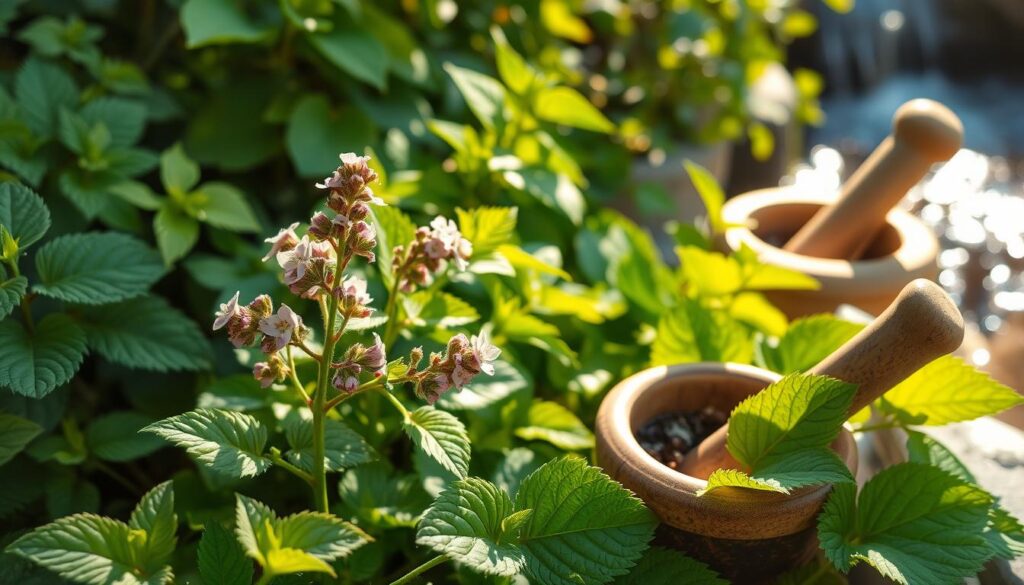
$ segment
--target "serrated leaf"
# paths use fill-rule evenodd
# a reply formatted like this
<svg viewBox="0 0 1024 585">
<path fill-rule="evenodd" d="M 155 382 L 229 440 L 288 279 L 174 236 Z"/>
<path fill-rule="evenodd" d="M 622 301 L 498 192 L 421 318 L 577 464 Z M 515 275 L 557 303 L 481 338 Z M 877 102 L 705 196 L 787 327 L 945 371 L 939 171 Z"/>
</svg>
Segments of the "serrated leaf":
<svg viewBox="0 0 1024 585">
<path fill-rule="evenodd" d="M 41 137 L 50 137 L 56 134 L 59 113 L 62 108 L 73 109 L 78 101 L 79 93 L 72 78 L 59 65 L 31 57 L 25 61 L 15 76 L 14 87 L 17 101 L 25 116 L 25 123 L 32 129 L 33 133 Z"/>
<path fill-rule="evenodd" d="M 181 210 L 168 201 L 162 204 L 154 217 L 153 224 L 154 232 L 158 247 L 165 263 L 169 266 L 177 260 L 186 256 L 193 248 L 198 240 L 199 234 L 199 225 L 198 221 Z"/>
<path fill-rule="evenodd" d="M 516 510 L 532 509 L 533 513 L 520 530 L 520 547 L 524 550 L 527 560 L 526 573 L 532 581 L 554 585 L 602 584 L 627 573 L 640 557 L 652 536 L 657 521 L 640 500 L 597 468 L 589 466 L 581 458 L 565 457 L 547 463 L 524 480 L 517 492 Z"/>
<path fill-rule="evenodd" d="M 42 432 L 42 427 L 31 421 L 12 414 L 0 412 L 0 466 L 6 464 L 37 436 Z"/>
<path fill-rule="evenodd" d="M 49 229 L 51 224 L 50 213 L 42 198 L 29 188 L 19 184 L 10 182 L 5 182 L 0 185 L 0 225 L 4 226 L 12 237 L 17 241 L 19 249 L 23 250 L 41 239 Z"/>
<path fill-rule="evenodd" d="M 346 472 L 338 486 L 339 493 L 343 502 L 360 519 L 360 523 L 372 526 L 389 528 L 401 526 L 414 526 L 419 516 L 430 503 L 430 498 L 420 486 L 419 478 L 414 475 L 396 476 L 393 470 L 384 462 L 375 462 L 359 466 Z"/>
<path fill-rule="evenodd" d="M 532 450 L 524 447 L 519 447 L 511 449 L 505 449 L 503 453 L 504 457 L 496 469 L 492 478 L 493 482 L 514 497 L 522 481 L 541 466 L 545 461 L 536 453 Z"/>
<path fill-rule="evenodd" d="M 783 378 L 738 405 L 730 416 L 727 448 L 736 459 L 756 473 L 791 455 L 810 449 L 826 449 L 835 440 L 852 402 L 857 386 L 824 376 L 808 375 L 791 375 Z"/>
<path fill-rule="evenodd" d="M 883 470 L 866 483 L 858 499 L 855 486 L 847 484 L 835 486 L 819 520 L 818 532 L 821 545 L 830 561 L 843 573 L 862 560 L 871 564 L 884 576 L 898 583 L 960 584 L 964 578 L 978 573 L 991 553 L 983 535 L 987 522 L 987 514 L 992 501 L 987 493 L 935 467 L 914 463 L 902 463 Z"/>
<path fill-rule="evenodd" d="M 704 308 L 696 300 L 682 299 L 680 305 L 674 308 L 659 320 L 656 337 L 651 349 L 651 365 L 666 365 L 706 361 L 749 363 L 753 357 L 752 341 L 746 329 L 724 312 Z"/>
<path fill-rule="evenodd" d="M 247 557 L 232 533 L 217 523 L 207 523 L 204 529 L 203 535 L 199 543 L 197 554 L 199 571 L 204 583 L 223 585 L 251 585 L 253 576 L 253 565 L 251 560 Z"/>
<path fill-rule="evenodd" d="M 501 126 L 504 122 L 504 113 L 506 94 L 504 86 L 494 78 L 475 71 L 457 66 L 451 63 L 445 63 L 444 68 L 455 84 L 469 108 L 485 127 L 491 129 Z"/>
<path fill-rule="evenodd" d="M 572 276 L 560 268 L 544 261 L 516 245 L 503 244 L 498 246 L 497 252 L 507 260 L 517 271 L 532 270 L 540 273 L 558 277 L 568 281 L 573 281 Z"/>
<path fill-rule="evenodd" d="M 262 455 L 268 436 L 268 430 L 255 418 L 246 414 L 224 410 L 208 409 L 199 409 L 166 419 L 145 427 L 143 431 L 153 433 L 185 449 L 196 461 L 214 472 L 236 478 L 242 478 L 260 475 L 271 466 L 271 461 Z"/>
<path fill-rule="evenodd" d="M 236 232 L 251 233 L 260 231 L 260 224 L 245 196 L 240 190 L 230 184 L 218 182 L 210 182 L 200 186 L 196 193 L 204 195 L 206 199 L 202 204 L 198 215 L 199 219 L 212 226 Z"/>
<path fill-rule="evenodd" d="M 21 300 L 27 289 L 28 281 L 25 276 L 19 276 L 0 282 L 0 321 L 12 312 L 14 308 L 20 304 Z"/>
<path fill-rule="evenodd" d="M 120 462 L 129 461 L 149 455 L 165 445 L 159 438 L 146 434 L 140 434 L 141 429 L 154 422 L 152 418 L 133 411 L 114 411 L 93 419 L 85 430 L 85 437 L 88 451 L 95 456 L 106 461 Z"/>
<path fill-rule="evenodd" d="M 546 441 L 565 451 L 588 449 L 594 447 L 594 436 L 582 421 L 571 411 L 560 404 L 550 401 L 536 400 L 531 403 L 524 425 L 515 429 L 515 435 L 524 440 L 539 440 Z"/>
<path fill-rule="evenodd" d="M 659 547 L 651 547 L 629 573 L 614 580 L 615 585 L 728 585 L 727 581 L 721 578 L 705 564 L 695 560 L 677 551 Z"/>
<path fill-rule="evenodd" d="M 852 473 L 833 451 L 825 448 L 810 448 L 792 452 L 775 459 L 769 464 L 763 466 L 751 474 L 731 469 L 720 469 L 713 472 L 707 481 L 708 485 L 697 493 L 700 496 L 722 487 L 741 487 L 790 494 L 794 488 L 814 485 L 846 483 L 853 482 Z"/>
<path fill-rule="evenodd" d="M 8 552 L 24 557 L 70 580 L 90 585 L 156 585 L 168 582 L 171 578 L 170 567 L 163 567 L 151 573 L 138 566 L 131 542 L 138 541 L 138 534 L 121 522 L 91 514 L 75 514 L 38 528 L 23 536 L 6 548 Z"/>
<path fill-rule="evenodd" d="M 439 463 L 460 478 L 465 478 L 468 472 L 470 459 L 470 442 L 463 423 L 452 414 L 438 410 L 431 406 L 424 406 L 409 414 L 403 424 L 404 429 L 417 448 Z"/>
<path fill-rule="evenodd" d="M 146 537 L 141 553 L 142 562 L 155 570 L 164 564 L 174 552 L 177 541 L 176 534 L 178 526 L 178 520 L 175 510 L 173 486 L 172 481 L 166 481 L 154 487 L 142 497 L 131 515 L 128 525 L 130 529 L 145 531 Z"/>
<path fill-rule="evenodd" d="M 146 114 L 146 107 L 137 101 L 114 97 L 101 97 L 89 102 L 80 110 L 79 114 L 84 121 L 91 126 L 101 122 L 110 133 L 111 147 L 128 147 L 136 144 L 141 137 L 145 128 Z"/>
<path fill-rule="evenodd" d="M 511 576 L 521 572 L 526 562 L 524 553 L 514 543 L 516 537 L 505 538 L 504 521 L 513 516 L 514 507 L 509 495 L 490 482 L 477 478 L 469 478 L 455 482 L 441 494 L 420 520 L 415 543 L 429 548 L 477 571 L 489 575 Z M 520 522 L 525 520 L 524 515 L 516 517 Z"/>
<path fill-rule="evenodd" d="M 28 456 L 22 456 L 6 465 L 0 466 L 0 520 L 5 519 L 13 514 L 18 512 L 42 496 L 39 486 L 47 482 L 47 474 L 45 468 Z M 1 560 L 5 555 L 0 555 Z"/>
<path fill-rule="evenodd" d="M 334 575 L 334 571 L 326 562 L 347 556 L 371 539 L 358 528 L 329 514 L 317 512 L 303 512 L 279 519 L 268 506 L 238 493 L 236 497 L 236 534 L 247 555 L 258 561 L 271 576 L 305 571 L 326 572 Z"/>
<path fill-rule="evenodd" d="M 989 375 L 974 368 L 956 356 L 943 356 L 931 362 L 888 391 L 879 405 L 884 410 L 911 424 L 939 425 L 968 420 L 997 413 L 1016 405 L 1024 404 L 1024 398 L 1008 387 L 991 379 Z"/>
<path fill-rule="evenodd" d="M 36 256 L 36 265 L 41 282 L 32 289 L 43 295 L 70 302 L 86 304 L 103 304 L 132 298 L 142 294 L 165 273 L 163 263 L 157 253 L 135 238 L 121 234 L 109 232 L 65 235 L 50 241 L 40 249 Z"/>
<path fill-rule="evenodd" d="M 126 366 L 163 372 L 204 370 L 210 367 L 212 350 L 207 339 L 193 321 L 167 303 L 163 298 L 146 295 L 118 303 L 96 307 L 83 307 L 81 323 L 86 333 L 89 345 L 106 359 Z"/>
<path fill-rule="evenodd" d="M 544 167 L 534 166 L 516 170 L 508 170 L 502 173 L 502 178 L 511 186 L 533 197 L 549 208 L 562 214 L 577 226 L 581 223 L 586 210 L 586 201 L 578 187 L 566 175 L 553 172 Z"/>
<path fill-rule="evenodd" d="M 500 246 L 512 243 L 514 238 L 518 215 L 518 209 L 514 207 L 477 207 L 468 211 L 460 208 L 456 208 L 460 233 L 473 244 L 473 259 L 486 256 L 497 250 Z"/>
<path fill-rule="evenodd" d="M 683 275 L 688 286 L 693 288 L 698 296 L 707 297 L 723 296 L 735 294 L 744 288 L 744 284 L 741 266 L 735 259 L 718 252 L 704 250 L 694 246 L 681 246 L 676 248 L 676 254 L 679 259 Z"/>
<path fill-rule="evenodd" d="M 534 113 L 538 118 L 558 124 L 604 133 L 612 133 L 615 129 L 614 124 L 581 94 L 572 88 L 562 86 L 543 89 L 537 93 L 534 104 Z"/>
<path fill-rule="evenodd" d="M 378 459 L 377 454 L 359 434 L 340 421 L 328 419 L 325 422 L 325 453 L 326 469 L 330 471 L 341 471 Z M 314 465 L 313 444 L 312 413 L 307 409 L 291 410 L 283 422 L 286 439 L 292 448 L 286 453 L 286 457 L 299 468 L 312 473 Z"/>
<path fill-rule="evenodd" d="M 82 363 L 86 350 L 86 336 L 80 327 L 68 316 L 54 312 L 36 323 L 33 331 L 27 331 L 18 321 L 6 320 L 0 323 L 0 384 L 8 387 L 15 393 L 36 398 L 41 398 L 59 386 L 69 381 Z"/>
<path fill-rule="evenodd" d="M 767 367 L 781 374 L 787 374 L 808 370 L 837 349 L 863 329 L 863 325 L 843 320 L 833 316 L 824 314 L 811 316 L 793 321 L 786 332 L 775 347 L 761 347 Z"/>
<path fill-rule="evenodd" d="M 412 327 L 436 327 L 445 329 L 462 326 L 479 320 L 480 316 L 474 307 L 460 298 L 446 292 L 438 292 L 426 290 L 422 290 L 406 296 L 402 297 L 403 307 Z"/>
</svg>

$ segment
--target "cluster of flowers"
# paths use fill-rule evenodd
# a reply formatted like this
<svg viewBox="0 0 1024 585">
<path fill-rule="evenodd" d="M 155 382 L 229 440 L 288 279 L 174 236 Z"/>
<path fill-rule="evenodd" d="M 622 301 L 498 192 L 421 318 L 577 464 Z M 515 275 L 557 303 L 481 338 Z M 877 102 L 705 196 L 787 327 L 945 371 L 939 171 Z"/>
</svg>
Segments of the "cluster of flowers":
<svg viewBox="0 0 1024 585">
<path fill-rule="evenodd" d="M 500 350 L 489 342 L 486 334 L 475 335 L 468 339 L 464 334 L 459 333 L 451 338 L 443 353 L 432 353 L 426 368 L 419 371 L 419 364 L 423 357 L 422 349 L 416 348 L 411 353 L 409 366 L 402 379 L 414 382 L 416 395 L 433 405 L 449 389 L 460 389 L 481 373 L 493 375 L 495 370 L 492 362 L 500 355 Z"/>
<path fill-rule="evenodd" d="M 356 276 L 343 274 L 354 256 L 364 257 L 369 262 L 375 261 L 376 229 L 367 220 L 371 205 L 385 205 L 369 187 L 378 177 L 368 164 L 369 158 L 348 153 L 341 155 L 341 164 L 332 175 L 315 186 L 329 191 L 327 205 L 334 215 L 318 212 L 311 218 L 308 232 L 300 238 L 295 231 L 299 224 L 294 223 L 266 241 L 272 245 L 263 261 L 275 258 L 283 271 L 283 280 L 292 292 L 303 298 L 318 300 L 328 294 L 338 300 L 338 311 L 345 320 L 369 317 L 373 311 L 366 281 Z M 314 356 L 304 343 L 310 331 L 304 326 L 301 316 L 283 303 L 275 314 L 272 301 L 267 295 L 261 295 L 247 305 L 241 305 L 237 291 L 230 301 L 221 305 L 213 325 L 214 331 L 226 327 L 229 339 L 236 348 L 258 344 L 268 359 L 255 365 L 252 375 L 265 387 L 284 380 L 293 373 L 279 351 L 292 345 Z M 450 340 L 444 354 L 432 354 L 426 369 L 418 370 L 423 353 L 421 348 L 413 349 L 407 371 L 397 381 L 415 382 L 416 394 L 433 404 L 448 389 L 462 387 L 481 372 L 494 375 L 492 363 L 501 352 L 482 335 L 468 339 L 461 333 Z M 407 293 L 432 282 L 433 276 L 450 262 L 459 270 L 465 269 L 472 252 L 472 244 L 463 237 L 455 223 L 439 216 L 427 227 L 418 228 L 414 241 L 406 246 L 396 246 L 394 268 L 400 291 Z M 347 348 L 341 360 L 332 362 L 332 384 L 339 392 L 352 393 L 360 389 L 360 375 L 369 372 L 374 380 L 386 375 L 387 358 L 383 341 L 375 332 L 371 346 L 355 342 Z"/>
</svg>

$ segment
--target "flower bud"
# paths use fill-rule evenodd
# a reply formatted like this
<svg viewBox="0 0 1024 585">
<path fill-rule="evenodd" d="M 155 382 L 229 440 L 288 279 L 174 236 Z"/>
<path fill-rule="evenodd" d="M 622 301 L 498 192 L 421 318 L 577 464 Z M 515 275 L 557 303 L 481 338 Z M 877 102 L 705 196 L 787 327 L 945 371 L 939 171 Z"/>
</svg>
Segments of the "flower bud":
<svg viewBox="0 0 1024 585">
<path fill-rule="evenodd" d="M 321 241 L 328 239 L 331 235 L 333 225 L 331 218 L 322 212 L 317 212 L 310 218 L 310 227 L 307 234 L 312 240 Z"/>
<path fill-rule="evenodd" d="M 252 313 L 254 319 L 259 320 L 267 317 L 273 313 L 273 303 L 271 298 L 265 294 L 260 294 L 247 306 Z"/>
<path fill-rule="evenodd" d="M 349 393 L 355 392 L 358 388 L 359 384 L 358 378 L 352 374 L 350 370 L 344 369 L 339 369 L 332 380 L 332 385 L 338 390 L 342 392 Z"/>
<path fill-rule="evenodd" d="M 351 220 L 356 221 L 364 220 L 369 214 L 370 208 L 364 202 L 358 202 L 350 208 L 349 216 Z"/>
<path fill-rule="evenodd" d="M 359 221 L 352 224 L 349 242 L 351 249 L 356 255 L 363 256 L 371 263 L 375 260 L 374 250 L 376 246 L 376 229 L 371 225 L 364 221 Z"/>
<path fill-rule="evenodd" d="M 281 358 L 276 354 L 271 356 L 267 362 L 261 362 L 254 364 L 253 373 L 254 378 L 260 382 L 261 387 L 266 388 L 270 386 L 274 381 L 282 381 L 289 375 L 290 370 Z"/>
</svg>

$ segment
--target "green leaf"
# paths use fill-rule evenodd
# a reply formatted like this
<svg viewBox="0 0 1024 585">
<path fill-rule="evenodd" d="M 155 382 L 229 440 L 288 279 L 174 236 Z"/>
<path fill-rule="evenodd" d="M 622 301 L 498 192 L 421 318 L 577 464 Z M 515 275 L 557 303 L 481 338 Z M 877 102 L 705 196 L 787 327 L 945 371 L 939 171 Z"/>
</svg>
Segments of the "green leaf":
<svg viewBox="0 0 1024 585">
<path fill-rule="evenodd" d="M 387 85 L 387 76 L 389 59 L 386 47 L 369 32 L 355 23 L 349 21 L 345 23 L 337 23 L 333 31 L 326 33 L 311 33 L 306 36 L 319 53 L 340 69 L 360 80 L 368 83 L 379 90 L 385 90 Z"/>
<path fill-rule="evenodd" d="M 133 530 L 123 523 L 111 519 L 90 514 L 75 514 L 38 528 L 23 536 L 6 548 L 7 552 L 26 558 L 72 581 L 92 585 L 155 585 L 167 583 L 172 578 L 170 567 L 164 567 L 152 572 L 138 566 L 136 546 L 144 532 Z"/>
<path fill-rule="evenodd" d="M 563 450 L 570 451 L 588 449 L 594 447 L 594 436 L 582 421 L 570 410 L 555 402 L 536 400 L 531 403 L 527 416 L 526 424 L 515 429 L 516 436 L 527 441 L 534 440 L 546 441 Z"/>
<path fill-rule="evenodd" d="M 89 304 L 103 304 L 132 298 L 141 295 L 165 273 L 163 263 L 157 253 L 135 238 L 117 233 L 86 233 L 65 235 L 50 241 L 40 249 L 36 256 L 36 265 L 41 281 L 33 289 L 43 295 L 70 302 Z"/>
<path fill-rule="evenodd" d="M 707 309 L 694 300 L 682 299 L 680 304 L 662 317 L 658 324 L 657 335 L 651 349 L 651 365 L 664 365 L 708 361 L 750 363 L 753 357 L 753 349 L 750 335 L 744 327 L 724 312 Z"/>
<path fill-rule="evenodd" d="M 22 276 L 18 276 L 4 281 L 0 281 L 0 320 L 2 320 L 11 313 L 14 308 L 20 304 L 28 286 L 28 281 L 26 277 Z"/>
<path fill-rule="evenodd" d="M 801 272 L 762 262 L 755 251 L 746 244 L 742 244 L 740 250 L 734 252 L 733 256 L 739 263 L 742 269 L 744 283 L 744 287 L 749 290 L 819 290 L 821 285 L 817 280 Z"/>
<path fill-rule="evenodd" d="M 753 292 L 743 292 L 733 297 L 728 309 L 729 314 L 736 320 L 756 329 L 768 336 L 782 336 L 788 328 L 789 323 L 786 315 L 773 305 L 761 293 Z"/>
<path fill-rule="evenodd" d="M 246 555 L 232 533 L 217 523 L 206 523 L 197 553 L 199 571 L 204 583 L 223 585 L 251 585 L 253 577 L 253 563 Z"/>
<path fill-rule="evenodd" d="M 368 536 L 356 527 L 329 514 L 316 512 L 303 512 L 279 519 L 269 507 L 257 501 L 239 494 L 236 498 L 236 534 L 247 555 L 255 559 L 264 567 L 264 571 L 272 576 L 304 571 L 325 572 L 334 575 L 334 570 L 325 562 L 346 557 L 369 540 Z"/>
<path fill-rule="evenodd" d="M 539 202 L 553 210 L 565 215 L 573 224 L 580 225 L 586 209 L 586 201 L 579 189 L 566 175 L 553 173 L 546 168 L 538 167 L 529 167 L 518 170 L 507 170 L 502 175 L 503 179 L 510 185 L 537 199 Z"/>
<path fill-rule="evenodd" d="M 42 432 L 42 428 L 34 422 L 12 414 L 0 412 L 0 466 L 4 465 L 20 452 L 30 442 Z"/>
<path fill-rule="evenodd" d="M 258 43 L 269 39 L 274 35 L 276 27 L 269 23 L 254 22 L 245 11 L 242 4 L 229 0 L 187 0 L 181 8 L 180 19 L 185 33 L 187 48 L 192 49 L 204 46 L 237 43 Z"/>
<path fill-rule="evenodd" d="M 96 307 L 82 307 L 81 324 L 86 333 L 89 346 L 110 361 L 130 367 L 163 372 L 170 371 L 192 371 L 208 369 L 211 365 L 210 361 L 211 349 L 208 341 L 195 323 L 160 297 L 146 295 L 118 303 Z"/>
<path fill-rule="evenodd" d="M 743 276 L 740 264 L 734 259 L 718 252 L 708 251 L 692 246 L 682 246 L 676 248 L 676 254 L 680 261 L 682 273 L 688 286 L 692 287 L 698 296 L 705 297 L 712 297 L 736 294 L 744 288 Z"/>
<path fill-rule="evenodd" d="M 494 78 L 472 70 L 459 67 L 451 63 L 445 63 L 444 68 L 455 84 L 470 109 L 478 119 L 486 128 L 491 129 L 501 126 L 504 122 L 504 113 L 506 94 L 504 86 Z"/>
<path fill-rule="evenodd" d="M 514 93 L 518 95 L 525 95 L 529 90 L 537 77 L 537 72 L 527 64 L 523 58 L 509 45 L 502 35 L 495 39 L 495 59 L 499 75 L 507 87 Z"/>
<path fill-rule="evenodd" d="M 479 320 L 480 316 L 474 307 L 465 301 L 447 292 L 436 292 L 428 290 L 423 290 L 401 298 L 402 304 L 411 327 L 433 327 L 447 329 L 462 326 Z"/>
<path fill-rule="evenodd" d="M 627 573 L 640 557 L 652 536 L 657 521 L 640 500 L 597 468 L 589 466 L 581 458 L 565 457 L 547 463 L 524 480 L 517 492 L 516 510 L 532 509 L 533 513 L 520 530 L 520 545 L 527 558 L 526 572 L 531 581 L 554 585 L 602 584 Z"/>
<path fill-rule="evenodd" d="M 114 97 L 102 97 L 91 101 L 84 106 L 79 113 L 83 120 L 90 126 L 102 123 L 110 133 L 110 145 L 114 147 L 128 147 L 136 144 L 144 132 L 146 117 L 146 107 L 139 102 L 127 99 Z"/>
<path fill-rule="evenodd" d="M 349 105 L 333 110 L 328 99 L 323 93 L 304 96 L 294 108 L 288 121 L 285 142 L 290 157 L 297 173 L 303 177 L 326 177 L 338 166 L 338 154 L 346 152 L 361 152 L 367 143 L 373 142 L 374 128 L 370 120 Z"/>
<path fill-rule="evenodd" d="M 568 273 L 559 267 L 551 264 L 524 250 L 517 245 L 503 244 L 498 246 L 497 252 L 506 259 L 518 272 L 527 271 L 535 271 L 539 273 L 558 277 L 568 281 L 572 281 L 572 276 Z"/>
<path fill-rule="evenodd" d="M 775 347 L 762 346 L 762 351 L 768 368 L 782 374 L 788 374 L 808 370 L 836 350 L 863 329 L 863 325 L 843 320 L 833 316 L 822 314 L 799 319 L 791 323 L 788 329 Z"/>
<path fill-rule="evenodd" d="M 824 376 L 809 375 L 788 375 L 740 403 L 730 415 L 727 449 L 737 460 L 755 472 L 775 464 L 781 459 L 808 449 L 827 449 L 837 436 L 852 402 L 857 386 Z"/>
<path fill-rule="evenodd" d="M 154 193 L 146 184 L 136 181 L 127 180 L 118 183 L 110 188 L 110 192 L 134 206 L 144 210 L 155 211 L 160 209 L 163 204 L 163 199 Z"/>
<path fill-rule="evenodd" d="M 651 547 L 629 573 L 614 580 L 615 585 L 728 585 L 727 581 L 721 578 L 706 565 L 687 556 L 677 551 L 658 547 Z"/>
<path fill-rule="evenodd" d="M 429 548 L 477 571 L 489 575 L 512 576 L 523 570 L 526 561 L 523 552 L 514 544 L 516 534 L 507 535 L 504 524 L 513 514 L 513 504 L 508 494 L 490 482 L 477 478 L 469 478 L 455 482 L 439 496 L 420 521 L 416 536 L 416 543 Z M 517 523 L 527 519 L 521 515 L 516 518 Z"/>
<path fill-rule="evenodd" d="M 431 406 L 424 406 L 409 414 L 403 424 L 405 431 L 417 448 L 436 461 L 444 468 L 461 478 L 465 478 L 468 472 L 470 459 L 470 442 L 463 423 L 452 414 L 438 410 Z"/>
<path fill-rule="evenodd" d="M 197 218 L 212 226 L 236 232 L 254 233 L 261 230 L 259 222 L 243 193 L 233 186 L 226 183 L 210 182 L 200 186 L 196 193 L 206 197 L 200 208 Z"/>
<path fill-rule="evenodd" d="M 538 118 L 558 124 L 604 133 L 612 133 L 616 127 L 593 105 L 583 95 L 571 88 L 562 86 L 542 89 L 537 93 L 534 104 L 534 113 Z"/>
<path fill-rule="evenodd" d="M 377 459 L 377 454 L 366 442 L 363 437 L 341 422 L 328 418 L 325 422 L 325 454 L 326 468 L 330 471 L 342 471 Z M 283 422 L 284 429 L 287 440 L 292 449 L 285 454 L 288 460 L 303 470 L 312 473 L 314 465 L 313 444 L 312 413 L 307 409 L 297 409 L 291 411 Z"/>
<path fill-rule="evenodd" d="M 42 198 L 29 188 L 17 183 L 5 182 L 0 185 L 0 222 L 17 242 L 19 249 L 23 250 L 41 239 L 49 229 L 51 224 L 50 213 Z"/>
<path fill-rule="evenodd" d="M 714 233 L 724 233 L 725 225 L 721 212 L 725 199 L 724 193 L 713 175 L 701 166 L 689 160 L 685 160 L 684 165 L 689 177 L 705 206 L 709 226 Z"/>
<path fill-rule="evenodd" d="M 93 419 L 85 431 L 86 442 L 90 453 L 103 460 L 117 462 L 131 461 L 148 455 L 163 447 L 164 443 L 156 437 L 139 433 L 142 428 L 154 422 L 152 418 L 132 411 L 114 411 Z"/>
<path fill-rule="evenodd" d="M 412 474 L 396 477 L 394 472 L 384 460 L 359 466 L 346 472 L 338 486 L 339 493 L 344 504 L 355 513 L 362 523 L 371 526 L 389 528 L 401 526 L 414 526 L 419 515 L 430 504 L 430 497 L 423 491 L 418 477 Z"/>
<path fill-rule="evenodd" d="M 86 350 L 86 336 L 80 327 L 68 316 L 54 312 L 40 320 L 31 332 L 24 329 L 20 323 L 14 320 L 0 321 L 0 384 L 9 387 L 14 393 L 40 399 L 71 379 L 83 361 Z"/>
<path fill-rule="evenodd" d="M 880 404 L 883 410 L 895 414 L 899 419 L 911 424 L 939 425 L 968 420 L 997 413 L 1008 408 L 1024 403 L 1024 398 L 1011 389 L 991 379 L 989 375 L 974 368 L 956 356 L 944 356 L 933 361 L 887 392 Z"/>
<path fill-rule="evenodd" d="M 847 484 L 835 486 L 819 520 L 818 532 L 821 545 L 830 561 L 843 573 L 862 560 L 871 564 L 884 576 L 898 583 L 960 584 L 965 577 L 977 575 L 991 553 L 983 535 L 992 498 L 980 489 L 931 466 L 914 463 L 903 463 L 882 470 L 866 484 L 857 499 L 855 486 Z"/>
<path fill-rule="evenodd" d="M 394 247 L 400 245 L 405 246 L 415 238 L 416 226 L 408 216 L 395 206 L 373 206 L 372 211 L 372 216 L 377 233 L 376 264 L 386 285 L 390 289 L 393 282 L 392 264 Z"/>
<path fill-rule="evenodd" d="M 181 195 L 187 194 L 198 184 L 200 177 L 200 166 L 188 156 L 180 143 L 176 143 L 160 155 L 160 171 L 161 181 L 166 192 Z"/>
<path fill-rule="evenodd" d="M 17 101 L 25 116 L 24 120 L 34 134 L 40 137 L 52 137 L 57 133 L 59 113 L 62 108 L 74 110 L 79 98 L 78 90 L 72 78 L 58 65 L 35 58 L 28 58 L 15 76 L 14 88 Z"/>
<path fill-rule="evenodd" d="M 175 513 L 173 486 L 172 481 L 166 481 L 154 487 L 143 496 L 132 513 L 128 523 L 130 529 L 145 531 L 147 537 L 144 542 L 141 557 L 145 564 L 155 569 L 164 564 L 174 552 L 177 541 L 176 534 L 178 526 L 178 519 Z"/>
<path fill-rule="evenodd" d="M 750 474 L 735 469 L 720 469 L 713 472 L 707 481 L 707 486 L 698 492 L 699 497 L 722 487 L 740 487 L 789 494 L 796 488 L 814 485 L 848 483 L 854 481 L 850 471 L 834 452 L 826 448 L 811 448 L 791 452 L 773 459 L 770 463 L 764 464 Z"/>
<path fill-rule="evenodd" d="M 198 221 L 181 210 L 169 201 L 162 204 L 154 217 L 153 225 L 157 244 L 164 261 L 168 266 L 187 255 L 192 249 L 198 240 L 199 234 L 199 225 Z"/>
<path fill-rule="evenodd" d="M 481 207 L 466 210 L 457 207 L 456 211 L 460 231 L 464 237 L 473 244 L 473 259 L 487 255 L 498 250 L 500 246 L 511 243 L 515 237 L 515 231 L 519 210 L 515 207 Z"/>
<path fill-rule="evenodd" d="M 219 474 L 236 478 L 252 477 L 262 474 L 271 466 L 271 461 L 262 455 L 268 436 L 268 430 L 255 418 L 246 414 L 224 410 L 208 409 L 198 409 L 178 416 L 171 417 L 145 427 L 143 431 L 153 433 L 185 449 L 198 463 Z"/>
</svg>

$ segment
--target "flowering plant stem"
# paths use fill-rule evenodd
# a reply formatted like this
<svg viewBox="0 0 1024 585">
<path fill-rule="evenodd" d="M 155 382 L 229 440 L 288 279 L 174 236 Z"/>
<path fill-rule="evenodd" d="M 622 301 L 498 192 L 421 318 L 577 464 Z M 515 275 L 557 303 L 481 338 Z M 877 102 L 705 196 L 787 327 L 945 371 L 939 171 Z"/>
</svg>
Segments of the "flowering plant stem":
<svg viewBox="0 0 1024 585">
<path fill-rule="evenodd" d="M 326 415 L 325 409 L 327 388 L 329 384 L 330 370 L 333 359 L 336 340 L 334 333 L 339 301 L 336 295 L 330 295 L 325 326 L 323 353 L 320 362 L 316 389 L 313 398 L 314 402 L 312 410 L 313 420 L 313 484 L 314 498 L 318 510 L 325 513 L 329 511 L 326 477 L 324 419 Z"/>
<path fill-rule="evenodd" d="M 448 559 L 443 555 L 438 555 L 415 568 L 402 577 L 392 582 L 390 585 L 405 585 L 412 582 L 416 577 L 434 567 L 446 561 Z"/>
</svg>

